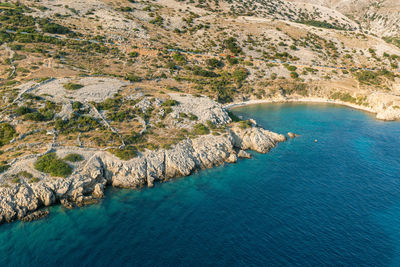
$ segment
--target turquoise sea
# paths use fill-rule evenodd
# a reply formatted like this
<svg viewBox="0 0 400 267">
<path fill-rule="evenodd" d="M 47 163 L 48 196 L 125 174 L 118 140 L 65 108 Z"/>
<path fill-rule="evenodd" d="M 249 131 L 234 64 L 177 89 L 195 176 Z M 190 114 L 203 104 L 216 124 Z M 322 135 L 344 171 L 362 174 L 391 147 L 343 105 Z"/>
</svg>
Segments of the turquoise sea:
<svg viewBox="0 0 400 267">
<path fill-rule="evenodd" d="M 18 223 L 0 225 L 0 266 L 362 266 L 400 266 L 400 122 L 378 122 L 373 115 L 340 106 L 320 104 L 263 104 L 235 109 L 235 113 L 245 117 L 253 117 L 264 127 L 280 133 L 295 132 L 302 136 L 280 144 L 268 154 L 253 154 L 254 158 L 196 173 L 189 177 L 176 180 L 138 191 L 111 189 L 107 191 L 107 196 L 100 204 L 72 210 L 56 207 L 51 208 L 51 215 L 44 220 L 28 223 Z"/>
</svg>

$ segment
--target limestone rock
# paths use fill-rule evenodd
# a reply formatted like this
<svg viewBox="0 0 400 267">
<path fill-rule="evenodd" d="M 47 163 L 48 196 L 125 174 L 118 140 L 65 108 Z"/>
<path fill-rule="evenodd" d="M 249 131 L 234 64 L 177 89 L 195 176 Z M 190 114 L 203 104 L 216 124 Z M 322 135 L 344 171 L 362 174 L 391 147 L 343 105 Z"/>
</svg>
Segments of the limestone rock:
<svg viewBox="0 0 400 267">
<path fill-rule="evenodd" d="M 177 145 L 172 149 L 165 151 L 165 174 L 166 178 L 170 178 L 190 175 L 195 168 L 197 164 L 195 159 L 193 155 L 194 151 L 191 145 L 190 141 L 186 140 L 185 141 Z"/>
<path fill-rule="evenodd" d="M 251 154 L 243 150 L 240 150 L 238 153 L 238 157 L 241 158 L 251 158 L 252 156 Z"/>
<path fill-rule="evenodd" d="M 93 196 L 97 198 L 103 198 L 104 196 L 104 185 L 101 183 L 99 183 L 95 185 L 93 192 Z"/>
<path fill-rule="evenodd" d="M 190 114 L 190 113 L 198 117 L 199 122 L 204 122 L 209 121 L 215 124 L 225 124 L 231 122 L 231 119 L 228 114 L 226 110 L 218 103 L 207 97 L 177 94 L 173 93 L 174 94 L 170 94 L 171 98 L 179 102 L 180 105 L 174 106 L 171 116 L 178 119 L 180 113 Z"/>
<path fill-rule="evenodd" d="M 238 159 L 238 156 L 236 154 L 232 153 L 226 160 L 226 162 L 231 163 L 236 163 Z"/>
<path fill-rule="evenodd" d="M 190 175 L 193 171 L 203 168 L 210 168 L 228 162 L 236 162 L 238 158 L 248 158 L 252 155 L 245 150 L 249 149 L 263 153 L 267 152 L 278 143 L 285 140 L 285 136 L 256 127 L 242 128 L 238 125 L 226 129 L 226 133 L 216 136 L 211 134 L 181 141 L 169 150 L 147 151 L 128 161 L 121 160 L 105 151 L 79 149 L 85 153 L 86 161 L 79 164 L 70 177 L 57 179 L 42 177 L 41 181 L 35 184 L 22 183 L 8 187 L 0 187 L 0 223 L 12 221 L 16 219 L 30 220 L 46 215 L 42 212 L 33 213 L 42 207 L 52 205 L 58 201 L 67 208 L 73 208 L 75 204 L 81 206 L 96 203 L 98 198 L 104 197 L 104 188 L 108 184 L 118 187 L 135 188 L 144 186 L 153 187 L 155 182 L 169 179 L 174 177 Z M 34 158 L 28 158 L 24 161 L 16 162 L 11 168 L 1 175 L 5 176 L 9 172 L 17 173 L 19 165 L 27 166 L 29 162 L 33 162 Z"/>
<path fill-rule="evenodd" d="M 51 190 L 47 187 L 45 185 L 41 185 L 33 188 L 35 195 L 41 202 L 44 206 L 49 206 L 53 204 L 55 202 L 56 198 L 52 190 Z"/>
<path fill-rule="evenodd" d="M 30 222 L 36 220 L 42 219 L 48 216 L 49 212 L 48 210 L 38 210 L 31 213 L 30 213 L 22 218 L 21 217 L 21 221 L 26 222 Z"/>
<path fill-rule="evenodd" d="M 286 140 L 285 135 L 278 134 L 256 127 L 251 127 L 243 129 L 236 126 L 231 129 L 231 134 L 233 138 L 235 147 L 245 150 L 250 149 L 262 153 L 266 153 L 279 142 L 282 142 Z"/>
</svg>

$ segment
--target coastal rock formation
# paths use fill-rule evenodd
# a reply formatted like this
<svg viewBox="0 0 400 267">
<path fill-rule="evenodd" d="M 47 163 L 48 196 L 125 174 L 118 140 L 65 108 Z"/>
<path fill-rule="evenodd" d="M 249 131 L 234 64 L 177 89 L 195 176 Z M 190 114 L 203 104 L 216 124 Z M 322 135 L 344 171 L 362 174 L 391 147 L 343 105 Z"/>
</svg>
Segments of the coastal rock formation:
<svg viewBox="0 0 400 267">
<path fill-rule="evenodd" d="M 396 120 L 400 119 L 400 97 L 391 94 L 383 93 L 373 93 L 368 97 L 368 101 L 374 112 L 377 113 L 376 117 L 377 119 L 390 121 L 391 120 Z"/>
<path fill-rule="evenodd" d="M 209 134 L 192 139 L 187 139 L 182 141 L 169 150 L 149 151 L 143 153 L 133 159 L 125 161 L 119 159 L 105 151 L 80 149 L 80 153 L 85 153 L 86 161 L 77 166 L 73 174 L 67 178 L 56 179 L 49 177 L 35 184 L 25 183 L 0 188 L 0 222 L 8 222 L 18 219 L 30 220 L 47 214 L 42 212 L 32 213 L 43 207 L 52 205 L 59 202 L 68 207 L 72 207 L 74 202 L 79 206 L 92 203 L 104 196 L 104 190 L 107 185 L 126 188 L 138 188 L 146 186 L 152 186 L 156 182 L 161 182 L 179 176 L 187 176 L 199 169 L 210 168 L 228 162 L 236 162 L 238 157 L 250 157 L 251 155 L 243 150 L 250 149 L 262 153 L 266 153 L 279 142 L 285 141 L 285 136 L 256 127 L 241 128 L 237 124 L 227 128 L 225 133 L 217 136 Z M 69 148 L 60 148 L 56 153 L 64 155 Z M 11 173 L 16 166 L 21 166 L 21 162 L 10 168 Z M 73 148 L 75 151 L 80 148 Z"/>
<path fill-rule="evenodd" d="M 297 134 L 292 132 L 288 132 L 289 139 L 290 138 L 294 138 L 300 136 Z"/>
<path fill-rule="evenodd" d="M 241 158 L 251 158 L 252 156 L 251 154 L 243 150 L 240 150 L 238 153 L 238 157 Z"/>
</svg>

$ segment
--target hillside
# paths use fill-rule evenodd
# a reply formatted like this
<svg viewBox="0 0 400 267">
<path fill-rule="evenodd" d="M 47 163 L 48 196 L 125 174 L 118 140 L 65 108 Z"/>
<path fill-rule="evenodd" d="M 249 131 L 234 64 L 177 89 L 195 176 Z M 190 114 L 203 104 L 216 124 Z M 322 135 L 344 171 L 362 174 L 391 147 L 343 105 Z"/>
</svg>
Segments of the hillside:
<svg viewBox="0 0 400 267">
<path fill-rule="evenodd" d="M 319 6 L 324 6 L 344 14 L 358 23 L 359 23 L 363 30 L 368 31 L 372 34 L 376 34 L 380 36 L 391 36 L 400 34 L 400 2 L 395 0 L 383 0 L 379 1 L 373 0 L 290 0 L 294 2 L 307 3 Z"/>
</svg>

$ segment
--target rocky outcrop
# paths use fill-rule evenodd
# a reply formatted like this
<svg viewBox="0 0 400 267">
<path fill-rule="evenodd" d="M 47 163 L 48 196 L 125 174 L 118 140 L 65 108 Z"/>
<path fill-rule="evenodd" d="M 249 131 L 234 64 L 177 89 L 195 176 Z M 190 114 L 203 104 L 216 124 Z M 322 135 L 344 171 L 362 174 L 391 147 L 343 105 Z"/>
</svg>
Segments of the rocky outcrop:
<svg viewBox="0 0 400 267">
<path fill-rule="evenodd" d="M 25 216 L 26 217 L 21 218 L 21 221 L 27 222 L 31 222 L 32 221 L 42 219 L 48 216 L 49 212 L 48 210 L 39 210 L 32 212 Z"/>
<path fill-rule="evenodd" d="M 179 118 L 181 113 L 188 114 L 192 114 L 196 116 L 200 122 L 205 122 L 209 121 L 216 125 L 225 124 L 231 122 L 231 119 L 225 109 L 221 108 L 221 104 L 218 103 L 207 97 L 203 96 L 195 96 L 187 94 L 178 94 L 174 93 L 169 95 L 171 98 L 179 102 L 179 105 L 175 107 L 171 115 L 172 118 Z"/>
<path fill-rule="evenodd" d="M 298 134 L 292 132 L 288 132 L 288 134 L 286 134 L 290 137 L 288 138 L 295 138 L 299 136 Z"/>
<path fill-rule="evenodd" d="M 390 121 L 391 120 L 399 120 L 400 118 L 400 97 L 391 94 L 385 93 L 380 93 L 376 92 L 368 96 L 368 102 L 372 108 L 375 113 L 377 114 L 376 117 L 377 119 Z"/>
<path fill-rule="evenodd" d="M 187 176 L 199 169 L 210 168 L 228 162 L 236 162 L 238 157 L 250 157 L 251 155 L 243 150 L 249 149 L 263 153 L 267 152 L 278 143 L 285 140 L 285 136 L 256 127 L 241 128 L 237 125 L 226 129 L 225 133 L 217 136 L 213 135 L 206 135 L 191 139 L 187 139 L 179 143 L 170 150 L 148 151 L 129 161 L 123 161 L 104 151 L 85 151 L 87 160 L 77 167 L 72 175 L 65 179 L 56 179 L 48 177 L 36 184 L 23 183 L 8 187 L 0 187 L 0 222 L 8 222 L 18 219 L 30 220 L 44 215 L 44 213 L 33 213 L 42 207 L 49 206 L 60 202 L 66 207 L 71 208 L 75 205 L 80 206 L 95 203 L 96 199 L 104 197 L 104 190 L 107 185 L 126 188 L 138 188 L 146 186 L 153 186 L 155 182 L 161 182 L 179 176 Z M 60 147 L 58 153 L 64 153 Z"/>
</svg>

